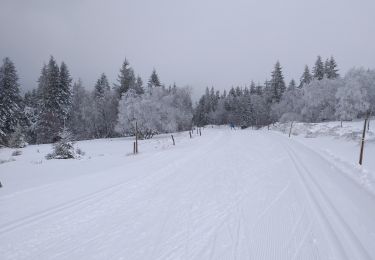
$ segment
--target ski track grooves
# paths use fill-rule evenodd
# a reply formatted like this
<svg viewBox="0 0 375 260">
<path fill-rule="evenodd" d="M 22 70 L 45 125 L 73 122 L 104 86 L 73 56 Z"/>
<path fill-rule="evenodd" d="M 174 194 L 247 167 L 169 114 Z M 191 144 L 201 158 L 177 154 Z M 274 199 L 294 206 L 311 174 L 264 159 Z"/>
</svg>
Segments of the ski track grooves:
<svg viewBox="0 0 375 260">
<path fill-rule="evenodd" d="M 368 253 L 349 226 L 341 216 L 329 198 L 303 162 L 291 146 L 290 144 L 283 142 L 293 164 L 312 203 L 316 214 L 323 223 L 325 230 L 332 243 L 336 244 L 336 253 L 339 259 L 346 259 L 350 260 L 353 259 L 349 257 L 350 253 L 348 247 L 343 244 L 339 237 L 342 238 L 338 233 L 340 232 L 349 243 L 355 251 L 354 254 L 358 257 L 355 259 L 367 259 L 372 260 Z"/>
<path fill-rule="evenodd" d="M 96 201 L 106 197 L 108 195 L 115 192 L 125 185 L 134 182 L 144 179 L 151 179 L 158 176 L 158 173 L 162 172 L 166 169 L 173 167 L 177 163 L 181 163 L 186 162 L 197 156 L 201 155 L 204 151 L 198 148 L 194 148 L 199 151 L 196 153 L 191 153 L 187 156 L 177 160 L 173 164 L 169 164 L 159 169 L 150 175 L 145 177 L 144 176 L 132 178 L 132 179 L 106 187 L 97 191 L 84 195 L 70 201 L 62 203 L 58 205 L 16 220 L 12 222 L 6 223 L 4 226 L 0 227 L 0 236 L 19 228 L 32 224 L 41 220 L 58 214 L 65 211 L 65 210 L 86 204 L 94 200 Z M 205 149 L 213 143 L 214 138 L 213 140 L 206 144 Z M 162 178 L 168 177 L 167 175 Z"/>
</svg>

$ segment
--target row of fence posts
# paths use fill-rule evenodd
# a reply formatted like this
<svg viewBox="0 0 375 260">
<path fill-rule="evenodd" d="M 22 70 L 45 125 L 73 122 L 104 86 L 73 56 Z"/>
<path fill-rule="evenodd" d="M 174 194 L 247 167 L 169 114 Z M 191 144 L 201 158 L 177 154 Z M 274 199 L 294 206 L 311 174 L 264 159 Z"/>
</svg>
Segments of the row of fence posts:
<svg viewBox="0 0 375 260">
<path fill-rule="evenodd" d="M 363 161 L 364 149 L 365 141 L 366 131 L 367 129 L 367 133 L 370 129 L 370 117 L 368 116 L 366 116 L 364 123 L 364 125 L 362 134 L 361 143 L 359 159 L 359 164 L 362 165 Z M 291 137 L 293 125 L 294 121 L 292 121 L 290 125 L 289 134 L 289 138 Z M 340 122 L 341 128 L 342 126 L 342 119 Z M 268 128 L 269 130 L 269 125 Z"/>
<path fill-rule="evenodd" d="M 138 130 L 137 123 L 136 121 L 135 128 L 135 141 L 133 143 L 133 154 L 138 154 L 139 150 L 138 149 Z M 196 127 L 196 131 L 197 135 L 201 136 L 202 134 L 202 132 L 201 127 Z M 189 130 L 189 135 L 190 139 L 191 139 L 194 133 L 194 129 L 190 129 L 192 130 Z M 174 146 L 176 145 L 175 140 L 173 135 L 171 135 L 172 143 Z"/>
</svg>

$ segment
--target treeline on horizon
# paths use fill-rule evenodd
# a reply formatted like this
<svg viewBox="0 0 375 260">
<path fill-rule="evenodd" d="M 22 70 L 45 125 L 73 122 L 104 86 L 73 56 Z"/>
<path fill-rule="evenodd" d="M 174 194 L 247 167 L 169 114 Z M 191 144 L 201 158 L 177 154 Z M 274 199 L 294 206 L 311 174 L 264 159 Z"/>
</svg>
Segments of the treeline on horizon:
<svg viewBox="0 0 375 260">
<path fill-rule="evenodd" d="M 316 122 L 328 120 L 349 120 L 375 113 L 375 70 L 351 69 L 343 78 L 339 75 L 337 65 L 333 57 L 323 62 L 319 55 L 312 70 L 306 65 L 298 85 L 293 79 L 286 87 L 281 66 L 277 61 L 269 79 L 263 85 L 252 82 L 249 87 L 237 87 L 221 93 L 213 88 L 207 90 L 193 109 L 191 89 L 187 87 L 166 86 L 161 83 L 157 72 L 153 71 L 146 85 L 130 66 L 126 58 L 119 71 L 117 83 L 111 85 L 105 74 L 101 74 L 92 90 L 86 89 L 80 80 L 73 83 L 68 67 L 63 61 L 60 66 L 51 55 L 49 62 L 42 67 L 38 82 L 38 87 L 21 96 L 17 71 L 14 64 L 9 58 L 5 58 L 0 69 L 0 146 L 21 147 L 28 143 L 32 144 L 51 143 L 59 140 L 62 132 L 68 132 L 77 140 L 135 135 L 135 123 L 137 122 L 139 138 L 150 138 L 156 134 L 187 130 L 191 129 L 193 125 L 202 126 L 209 124 L 232 124 L 243 127 L 268 125 L 277 121 L 295 121 Z"/>
<path fill-rule="evenodd" d="M 263 126 L 278 122 L 298 121 L 303 122 L 319 122 L 333 120 L 339 120 L 344 121 L 374 115 L 375 111 L 375 70 L 356 68 L 351 69 L 341 78 L 336 61 L 332 56 L 324 61 L 318 56 L 312 70 L 306 65 L 298 83 L 293 79 L 286 85 L 280 63 L 276 63 L 269 79 L 263 84 L 256 84 L 252 81 L 249 87 L 233 87 L 228 91 L 215 91 L 214 87 L 206 88 L 206 92 L 200 99 L 194 111 L 193 121 L 195 125 L 202 126 L 209 124 L 219 125 L 224 124 L 233 124 L 245 128 L 251 126 Z"/>
<path fill-rule="evenodd" d="M 29 91 L 22 98 L 15 65 L 9 58 L 5 58 L 0 69 L 0 146 L 21 147 L 28 143 L 33 144 L 54 143 L 68 132 L 76 140 L 125 136 L 134 135 L 136 121 L 138 126 L 138 137 L 143 138 L 150 138 L 157 133 L 173 132 L 191 129 L 193 111 L 190 88 L 173 86 L 166 87 L 160 81 L 158 75 L 154 69 L 145 87 L 141 77 L 136 77 L 126 58 L 120 69 L 116 84 L 111 85 L 104 73 L 101 74 L 92 90 L 85 89 L 80 79 L 73 83 L 68 67 L 63 61 L 59 66 L 55 59 L 51 56 L 48 63 L 42 67 L 37 88 Z"/>
</svg>

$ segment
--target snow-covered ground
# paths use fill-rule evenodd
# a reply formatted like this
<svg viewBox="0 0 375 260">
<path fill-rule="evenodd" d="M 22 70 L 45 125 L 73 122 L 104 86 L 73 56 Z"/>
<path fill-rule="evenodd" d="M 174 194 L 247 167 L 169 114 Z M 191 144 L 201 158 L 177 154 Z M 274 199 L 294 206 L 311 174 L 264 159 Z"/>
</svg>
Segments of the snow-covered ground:
<svg viewBox="0 0 375 260">
<path fill-rule="evenodd" d="M 342 128 L 340 122 L 312 123 L 293 123 L 292 134 L 292 138 L 304 144 L 318 152 L 335 166 L 358 182 L 371 192 L 375 193 L 375 122 L 373 126 L 370 120 L 370 127 L 366 133 L 364 154 L 363 161 L 363 166 L 358 165 L 359 160 L 360 146 L 364 124 L 362 120 L 350 122 L 343 122 Z M 289 135 L 290 123 L 283 124 L 276 124 L 269 129 Z"/>
<path fill-rule="evenodd" d="M 305 133 L 291 138 L 279 131 L 282 127 L 277 125 L 273 130 L 231 130 L 226 127 L 204 129 L 201 137 L 195 134 L 191 140 L 187 132 L 175 134 L 176 146 L 173 145 L 169 134 L 140 142 L 140 155 L 131 155 L 133 141 L 127 138 L 85 141 L 75 144 L 87 153 L 80 160 L 45 160 L 44 156 L 52 150 L 50 145 L 29 146 L 21 150 L 23 154 L 11 157 L 12 149 L 0 149 L 0 160 L 8 161 L 0 164 L 0 180 L 4 186 L 0 190 L 0 259 L 375 259 L 375 199 L 373 182 L 375 150 L 375 142 L 369 141 L 366 145 L 364 164 L 361 168 L 356 165 L 359 147 L 356 140 L 319 134 L 311 138 L 305 138 Z M 323 129 L 323 125 L 306 127 Z"/>
</svg>

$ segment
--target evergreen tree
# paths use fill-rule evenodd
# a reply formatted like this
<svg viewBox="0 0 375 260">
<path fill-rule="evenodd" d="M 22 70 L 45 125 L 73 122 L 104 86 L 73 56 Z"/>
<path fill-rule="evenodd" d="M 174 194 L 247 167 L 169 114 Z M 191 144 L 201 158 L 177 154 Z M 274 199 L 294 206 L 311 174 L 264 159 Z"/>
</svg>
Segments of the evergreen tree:
<svg viewBox="0 0 375 260">
<path fill-rule="evenodd" d="M 274 102 L 278 103 L 286 89 L 286 88 L 283 75 L 282 73 L 282 69 L 280 64 L 278 60 L 271 75 L 271 80 L 270 85 L 271 83 L 272 97 L 272 102 Z"/>
<path fill-rule="evenodd" d="M 292 90 L 292 91 L 296 89 L 296 84 L 294 79 L 292 79 L 289 84 L 288 86 L 288 90 Z"/>
<path fill-rule="evenodd" d="M 79 140 L 89 136 L 90 130 L 86 121 L 85 115 L 85 111 L 88 110 L 87 103 L 87 94 L 82 84 L 81 80 L 79 80 L 73 84 L 72 93 L 72 105 L 69 116 L 68 126 L 71 130 L 74 137 Z"/>
<path fill-rule="evenodd" d="M 53 57 L 51 55 L 48 65 L 42 68 L 42 73 L 39 79 L 38 91 L 40 95 L 40 102 L 38 114 L 37 127 L 37 143 L 50 143 L 58 138 L 58 133 L 62 130 L 64 123 L 64 116 L 66 115 L 63 108 L 67 101 L 63 99 L 68 95 L 61 90 L 60 71 Z M 64 72 L 65 76 L 69 74 Z M 64 79 L 70 78 L 68 76 Z"/>
<path fill-rule="evenodd" d="M 62 118 L 61 119 L 64 123 L 67 118 L 71 108 L 72 102 L 72 93 L 71 84 L 72 80 L 70 76 L 69 70 L 64 62 L 62 62 L 60 67 L 59 82 L 58 95 L 59 111 L 60 109 L 59 114 Z"/>
<path fill-rule="evenodd" d="M 254 82 L 255 81 L 251 81 L 250 88 L 250 93 L 252 94 L 256 94 L 257 91 L 256 86 Z"/>
<path fill-rule="evenodd" d="M 62 131 L 59 134 L 59 141 L 53 144 L 53 152 L 47 155 L 46 158 L 49 159 L 71 159 L 76 157 L 76 154 L 74 150 L 74 144 L 72 140 L 71 133 L 64 127 Z"/>
<path fill-rule="evenodd" d="M 315 79 L 322 80 L 324 78 L 325 72 L 323 61 L 322 62 L 321 56 L 318 56 L 313 69 L 313 78 Z"/>
<path fill-rule="evenodd" d="M 105 74 L 103 73 L 102 73 L 99 79 L 98 79 L 94 88 L 94 96 L 96 100 L 100 100 L 104 99 L 105 93 L 109 91 L 110 91 L 110 86 L 107 78 Z"/>
<path fill-rule="evenodd" d="M 325 63 L 325 76 L 329 79 L 334 79 L 339 77 L 337 66 L 337 64 L 332 55 L 331 57 L 328 61 L 328 58 Z"/>
<path fill-rule="evenodd" d="M 26 130 L 25 128 L 26 136 L 26 141 L 29 143 L 35 144 L 36 142 L 36 127 L 38 118 L 40 99 L 37 89 L 32 89 L 34 90 L 29 91 L 25 94 L 24 101 L 24 115 L 26 123 Z"/>
<path fill-rule="evenodd" d="M 118 101 L 117 96 L 112 93 L 106 76 L 104 72 L 99 79 L 98 79 L 94 89 L 94 120 L 93 118 L 94 137 L 99 138 L 103 138 L 109 137 L 114 135 L 114 129 L 116 121 Z"/>
<path fill-rule="evenodd" d="M 135 90 L 138 95 L 144 94 L 143 83 L 142 79 L 140 79 L 142 78 L 138 76 L 136 80 L 135 86 Z"/>
<path fill-rule="evenodd" d="M 0 68 L 0 142 L 6 144 L 10 135 L 16 130 L 21 118 L 22 107 L 21 106 L 22 99 L 20 95 L 17 71 L 13 63 L 9 58 L 5 58 L 1 67 Z"/>
<path fill-rule="evenodd" d="M 125 93 L 130 89 L 135 89 L 137 85 L 137 81 L 133 70 L 129 65 L 128 61 L 125 59 L 119 72 L 117 82 L 118 80 L 118 84 L 115 85 L 115 89 L 117 93 L 119 98 L 121 98 L 121 95 Z"/>
<path fill-rule="evenodd" d="M 306 64 L 305 67 L 305 68 L 303 73 L 300 79 L 299 89 L 300 88 L 301 88 L 305 85 L 310 83 L 312 80 L 312 76 L 310 72 L 309 68 Z"/>
<path fill-rule="evenodd" d="M 158 75 L 159 74 L 157 74 L 155 69 L 153 69 L 153 71 L 148 82 L 148 87 L 151 88 L 156 87 L 160 87 L 161 85 Z"/>
</svg>

